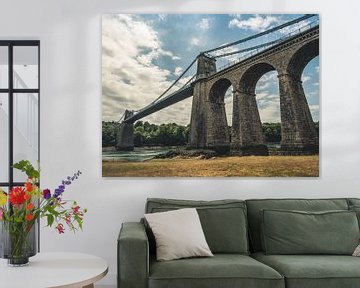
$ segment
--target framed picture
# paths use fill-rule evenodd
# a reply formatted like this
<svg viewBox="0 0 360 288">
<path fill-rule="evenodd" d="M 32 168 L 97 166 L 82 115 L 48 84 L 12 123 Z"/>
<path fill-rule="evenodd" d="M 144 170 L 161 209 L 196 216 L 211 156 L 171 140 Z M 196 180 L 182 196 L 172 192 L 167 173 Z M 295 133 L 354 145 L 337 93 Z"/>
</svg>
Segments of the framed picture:
<svg viewBox="0 0 360 288">
<path fill-rule="evenodd" d="M 176 176 L 199 177 L 233 176 L 238 177 L 319 177 L 319 60 L 320 18 L 318 14 L 105 14 L 102 20 L 102 177 L 147 176 L 172 177 Z"/>
</svg>

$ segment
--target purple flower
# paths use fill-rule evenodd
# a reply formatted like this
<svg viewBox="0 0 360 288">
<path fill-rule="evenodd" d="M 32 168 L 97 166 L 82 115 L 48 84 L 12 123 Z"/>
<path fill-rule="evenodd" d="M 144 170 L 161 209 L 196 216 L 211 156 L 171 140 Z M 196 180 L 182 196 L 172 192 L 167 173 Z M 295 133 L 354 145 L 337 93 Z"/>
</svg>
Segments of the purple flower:
<svg viewBox="0 0 360 288">
<path fill-rule="evenodd" d="M 54 197 L 59 200 L 61 194 L 65 191 L 66 185 L 70 185 L 74 180 L 78 179 L 78 178 L 82 173 L 79 169 L 78 172 L 74 173 L 73 177 L 69 176 L 65 179 L 67 180 L 62 180 L 61 185 L 59 185 L 57 189 L 55 189 L 54 193 Z"/>
<path fill-rule="evenodd" d="M 46 200 L 50 198 L 51 197 L 51 193 L 49 189 L 44 189 L 43 192 L 43 196 Z"/>
<path fill-rule="evenodd" d="M 59 197 L 64 191 L 65 190 L 59 189 L 55 189 L 54 196 L 55 198 L 59 198 Z"/>
</svg>

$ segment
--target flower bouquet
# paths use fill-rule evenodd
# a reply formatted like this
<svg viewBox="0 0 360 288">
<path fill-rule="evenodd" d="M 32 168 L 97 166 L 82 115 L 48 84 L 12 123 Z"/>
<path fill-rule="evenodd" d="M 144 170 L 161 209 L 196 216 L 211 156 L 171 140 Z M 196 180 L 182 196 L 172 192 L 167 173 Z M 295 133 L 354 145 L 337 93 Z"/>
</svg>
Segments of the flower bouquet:
<svg viewBox="0 0 360 288">
<path fill-rule="evenodd" d="M 83 219 L 86 209 L 81 209 L 79 205 L 74 201 L 69 202 L 63 199 L 63 193 L 67 187 L 80 176 L 81 172 L 79 171 L 68 177 L 52 192 L 48 189 L 41 190 L 38 185 L 40 178 L 40 169 L 35 169 L 28 160 L 23 160 L 13 165 L 13 167 L 20 170 L 26 174 L 28 178 L 23 187 L 12 187 L 7 195 L 0 187 L 0 222 L 1 226 L 0 253 L 0 257 L 8 259 L 8 264 L 16 266 L 28 264 L 29 257 L 36 255 L 36 224 L 39 218 L 46 218 L 47 226 L 54 227 L 60 235 L 65 232 L 66 226 L 71 231 L 82 229 Z"/>
</svg>

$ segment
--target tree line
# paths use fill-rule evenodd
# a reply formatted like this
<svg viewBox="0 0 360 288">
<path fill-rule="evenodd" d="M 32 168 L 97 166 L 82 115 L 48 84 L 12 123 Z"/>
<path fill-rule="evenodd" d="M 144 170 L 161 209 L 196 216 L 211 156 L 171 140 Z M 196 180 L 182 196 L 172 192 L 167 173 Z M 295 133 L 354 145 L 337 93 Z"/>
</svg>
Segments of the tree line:
<svg viewBox="0 0 360 288">
<path fill-rule="evenodd" d="M 134 125 L 134 144 L 139 147 L 144 146 L 185 146 L 188 142 L 190 129 L 190 125 L 185 126 L 174 123 L 162 124 L 158 125 L 148 123 L 150 122 L 137 121 Z M 103 147 L 115 146 L 116 132 L 119 123 L 114 121 L 108 122 L 103 120 L 102 125 L 102 143 Z M 262 126 L 264 133 L 267 142 L 281 142 L 281 123 L 263 123 Z M 315 122 L 315 126 L 319 134 L 319 122 Z"/>
</svg>

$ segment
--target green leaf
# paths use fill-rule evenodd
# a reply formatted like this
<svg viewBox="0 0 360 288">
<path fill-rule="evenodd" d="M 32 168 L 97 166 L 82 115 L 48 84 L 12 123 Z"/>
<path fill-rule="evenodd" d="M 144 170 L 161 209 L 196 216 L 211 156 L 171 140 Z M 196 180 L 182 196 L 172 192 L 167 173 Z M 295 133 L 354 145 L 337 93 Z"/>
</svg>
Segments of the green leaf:
<svg viewBox="0 0 360 288">
<path fill-rule="evenodd" d="M 61 214 L 55 210 L 52 206 L 47 206 L 45 209 L 51 214 L 56 217 L 57 217 Z"/>
<path fill-rule="evenodd" d="M 50 226 L 51 227 L 54 221 L 54 216 L 50 214 L 47 215 L 47 220 L 48 224 L 47 222 L 48 226 Z"/>
<path fill-rule="evenodd" d="M 14 164 L 13 163 L 13 167 L 25 173 L 30 178 L 35 179 L 39 179 L 40 177 L 40 168 L 36 169 L 33 166 L 28 160 L 22 160 L 18 162 Z"/>
</svg>

